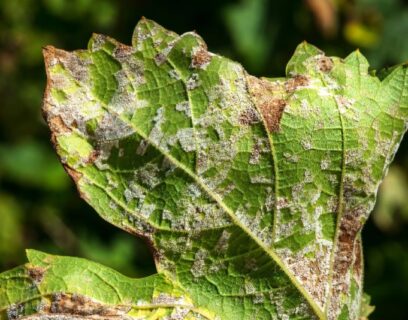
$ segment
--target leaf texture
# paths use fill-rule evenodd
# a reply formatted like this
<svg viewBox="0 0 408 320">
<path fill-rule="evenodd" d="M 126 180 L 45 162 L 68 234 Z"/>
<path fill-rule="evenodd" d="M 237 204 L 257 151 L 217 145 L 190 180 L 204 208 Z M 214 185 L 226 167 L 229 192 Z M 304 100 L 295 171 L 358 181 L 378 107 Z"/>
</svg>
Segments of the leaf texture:
<svg viewBox="0 0 408 320">
<path fill-rule="evenodd" d="M 48 80 L 43 109 L 52 133 L 52 139 L 63 164 L 77 185 L 82 197 L 107 221 L 129 232 L 145 237 L 154 248 L 158 275 L 151 279 L 166 279 L 165 295 L 176 287 L 190 305 L 185 314 L 186 319 L 359 319 L 361 308 L 363 267 L 360 231 L 374 205 L 378 188 L 405 132 L 408 114 L 408 74 L 406 65 L 400 65 L 378 78 L 370 73 L 367 60 L 357 51 L 345 58 L 329 57 L 311 44 L 301 43 L 288 63 L 286 78 L 257 78 L 248 74 L 240 64 L 207 51 L 205 42 L 194 32 L 178 35 L 147 19 L 141 19 L 135 30 L 130 47 L 105 36 L 93 35 L 86 50 L 68 52 L 52 47 L 44 48 Z M 104 302 L 102 292 L 96 289 L 79 294 Z M 155 318 L 180 319 L 161 314 Z"/>
</svg>

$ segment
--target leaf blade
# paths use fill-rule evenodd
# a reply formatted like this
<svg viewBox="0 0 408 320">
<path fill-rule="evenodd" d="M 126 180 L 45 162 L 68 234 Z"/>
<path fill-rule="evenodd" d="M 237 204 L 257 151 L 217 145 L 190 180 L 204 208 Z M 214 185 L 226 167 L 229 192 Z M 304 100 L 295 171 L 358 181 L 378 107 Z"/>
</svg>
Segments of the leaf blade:
<svg viewBox="0 0 408 320">
<path fill-rule="evenodd" d="M 51 47 L 45 52 L 48 80 L 44 109 L 60 156 L 83 196 L 103 218 L 128 231 L 141 234 L 152 242 L 158 253 L 158 269 L 188 291 L 194 301 L 208 305 L 223 318 L 239 318 L 284 316 L 329 319 L 341 317 L 358 318 L 362 290 L 360 231 L 374 203 L 377 190 L 406 128 L 407 72 L 403 67 L 397 68 L 382 81 L 368 74 L 368 61 L 357 51 L 344 60 L 326 56 L 318 49 L 306 43 L 300 45 L 287 66 L 287 79 L 259 79 L 249 76 L 239 64 L 208 52 L 202 39 L 194 33 L 177 35 L 148 20 L 141 20 L 135 31 L 131 48 L 104 36 L 94 35 L 88 51 L 66 52 Z M 253 266 L 239 270 L 243 255 Z"/>
</svg>

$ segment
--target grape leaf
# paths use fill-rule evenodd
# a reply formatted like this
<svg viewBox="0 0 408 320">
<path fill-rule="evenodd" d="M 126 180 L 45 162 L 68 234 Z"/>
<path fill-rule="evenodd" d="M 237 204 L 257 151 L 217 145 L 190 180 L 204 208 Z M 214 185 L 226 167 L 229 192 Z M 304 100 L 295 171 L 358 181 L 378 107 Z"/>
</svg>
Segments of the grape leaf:
<svg viewBox="0 0 408 320">
<path fill-rule="evenodd" d="M 194 309 L 192 303 L 181 289 L 173 284 L 160 273 L 143 279 L 130 279 L 106 267 L 80 258 L 54 256 L 33 250 L 26 250 L 29 262 L 25 265 L 0 274 L 0 319 L 15 319 L 26 316 L 24 319 L 65 319 L 64 315 L 73 317 L 68 319 L 133 319 L 162 317 L 173 314 L 183 315 L 189 313 L 193 314 L 200 311 Z"/>
<path fill-rule="evenodd" d="M 300 44 L 288 64 L 286 78 L 257 78 L 247 74 L 241 65 L 226 58 L 209 52 L 203 40 L 194 32 L 178 35 L 147 19 L 141 19 L 135 30 L 130 47 L 105 36 L 93 34 L 87 49 L 68 52 L 48 46 L 44 50 L 48 80 L 43 109 L 52 133 L 52 139 L 63 164 L 77 185 L 81 196 L 107 221 L 127 231 L 145 237 L 154 249 L 158 275 L 152 278 L 167 283 L 161 294 L 167 295 L 174 289 L 187 304 L 179 308 L 174 305 L 144 318 L 190 319 L 359 319 L 361 311 L 363 267 L 361 243 L 361 229 L 374 205 L 378 188 L 405 132 L 408 114 L 407 64 L 391 69 L 378 78 L 370 72 L 367 61 L 358 50 L 344 59 L 325 56 L 323 52 L 308 43 Z M 85 285 L 79 280 L 77 288 L 67 294 L 77 294 L 116 309 L 119 302 L 104 298 L 98 284 Z M 65 274 L 71 275 L 75 258 L 66 258 Z M 134 304 L 127 302 L 130 312 L 123 312 L 122 317 L 139 318 L 133 314 Z M 65 293 L 65 289 L 46 285 L 46 289 Z M 82 262 L 85 269 L 92 269 L 91 262 Z M 49 312 L 36 309 L 37 316 Z M 158 284 L 155 293 L 163 289 Z M 149 293 L 150 301 L 156 295 Z"/>
</svg>

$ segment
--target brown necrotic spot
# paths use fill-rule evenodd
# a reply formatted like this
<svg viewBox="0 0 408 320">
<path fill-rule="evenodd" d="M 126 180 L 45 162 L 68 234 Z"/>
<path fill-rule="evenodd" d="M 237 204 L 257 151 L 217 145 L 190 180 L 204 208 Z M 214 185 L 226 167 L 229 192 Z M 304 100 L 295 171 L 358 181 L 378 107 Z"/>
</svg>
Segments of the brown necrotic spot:
<svg viewBox="0 0 408 320">
<path fill-rule="evenodd" d="M 35 284 L 40 284 L 44 276 L 45 270 L 45 269 L 41 267 L 29 266 L 27 269 L 28 274 Z"/>
<path fill-rule="evenodd" d="M 45 312 L 53 314 L 65 314 L 88 317 L 93 316 L 115 317 L 120 316 L 125 314 L 129 311 L 129 307 L 125 306 L 116 306 L 106 305 L 88 298 L 81 295 L 75 294 L 58 293 L 53 295 L 51 299 L 51 303 L 48 309 L 44 309 Z"/>
<path fill-rule="evenodd" d="M 200 47 L 193 53 L 192 57 L 191 66 L 194 68 L 203 68 L 209 64 L 211 60 L 211 56 L 205 47 Z"/>
<path fill-rule="evenodd" d="M 285 90 L 289 93 L 291 93 L 295 91 L 299 88 L 307 86 L 309 84 L 309 80 L 306 76 L 302 75 L 296 75 L 288 79 L 285 83 Z"/>
<path fill-rule="evenodd" d="M 166 61 L 167 57 L 162 53 L 159 53 L 155 55 L 154 59 L 155 63 L 159 66 L 161 65 Z"/>
<path fill-rule="evenodd" d="M 64 168 L 71 178 L 72 178 L 76 185 L 77 184 L 78 184 L 80 179 L 82 178 L 82 173 L 79 172 L 75 170 L 69 166 L 65 164 L 63 164 Z"/>
<path fill-rule="evenodd" d="M 58 116 L 50 116 L 48 119 L 48 123 L 52 131 L 53 132 L 57 134 L 66 133 L 70 132 L 73 130 L 67 126 L 63 120 L 60 115 L 56 115 Z"/>
<path fill-rule="evenodd" d="M 279 130 L 279 126 L 283 111 L 286 105 L 286 102 L 283 98 L 280 86 L 278 84 L 251 76 L 248 76 L 247 79 L 248 85 L 248 89 L 257 108 L 262 115 L 265 124 L 269 132 L 276 132 Z"/>
<path fill-rule="evenodd" d="M 93 150 L 88 158 L 85 160 L 85 164 L 93 164 L 98 158 L 101 154 L 101 151 L 97 150 Z"/>
<path fill-rule="evenodd" d="M 354 208 L 347 208 L 339 222 L 338 236 L 335 251 L 335 256 L 333 268 L 332 290 L 330 300 L 330 309 L 329 313 L 332 315 L 330 319 L 334 317 L 339 311 L 341 307 L 340 296 L 349 294 L 351 283 L 350 277 L 346 277 L 349 272 L 354 271 L 354 275 L 357 279 L 357 283 L 361 283 L 361 244 L 358 235 L 363 225 L 363 218 L 365 215 L 366 209 L 362 206 L 357 206 Z"/>
<path fill-rule="evenodd" d="M 325 72 L 329 72 L 332 70 L 333 66 L 333 60 L 329 57 L 323 56 L 318 59 L 318 67 L 320 71 Z"/>
<path fill-rule="evenodd" d="M 256 110 L 252 108 L 248 108 L 239 115 L 239 123 L 243 125 L 251 125 L 256 123 L 259 122 L 260 118 L 259 120 L 258 114 Z"/>
<path fill-rule="evenodd" d="M 354 250 L 354 259 L 353 268 L 354 272 L 358 279 L 356 280 L 358 280 L 361 278 L 362 274 L 362 266 L 363 268 L 362 259 L 361 241 L 359 238 L 356 242 Z"/>
</svg>

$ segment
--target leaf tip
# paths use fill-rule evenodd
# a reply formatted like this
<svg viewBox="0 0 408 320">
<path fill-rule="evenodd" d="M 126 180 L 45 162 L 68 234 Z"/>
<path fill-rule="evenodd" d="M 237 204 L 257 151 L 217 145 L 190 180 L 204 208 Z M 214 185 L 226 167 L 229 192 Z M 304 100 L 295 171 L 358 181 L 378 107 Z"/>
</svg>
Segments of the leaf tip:
<svg viewBox="0 0 408 320">
<path fill-rule="evenodd" d="M 26 249 L 26 254 L 28 261 L 29 262 L 33 264 L 37 264 L 42 261 L 47 257 L 49 257 L 49 255 L 41 251 L 40 251 L 33 249 Z"/>
</svg>

